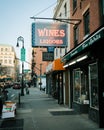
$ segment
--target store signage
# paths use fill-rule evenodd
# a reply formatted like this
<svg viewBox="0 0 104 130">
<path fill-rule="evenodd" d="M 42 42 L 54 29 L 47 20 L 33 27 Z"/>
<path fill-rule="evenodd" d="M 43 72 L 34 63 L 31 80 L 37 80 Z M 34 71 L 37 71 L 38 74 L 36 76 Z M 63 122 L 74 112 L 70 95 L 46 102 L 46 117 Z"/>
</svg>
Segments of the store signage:
<svg viewBox="0 0 104 130">
<path fill-rule="evenodd" d="M 33 23 L 32 26 L 32 47 L 36 47 L 40 46 L 44 47 L 51 46 L 66 47 L 67 45 L 67 26 L 66 24 L 52 23 L 44 23 L 40 22 L 42 23 Z"/>
<path fill-rule="evenodd" d="M 83 50 L 93 44 L 100 39 L 104 37 L 104 28 L 101 29 L 94 34 L 90 37 L 77 47 L 74 49 L 72 51 L 62 58 L 63 63 L 65 60 L 69 60 L 69 59 Z"/>
<path fill-rule="evenodd" d="M 54 59 L 54 53 L 52 52 L 43 52 L 42 55 L 42 60 L 45 61 L 53 61 Z"/>
<path fill-rule="evenodd" d="M 54 52 L 54 47 L 50 46 L 52 47 L 47 47 L 47 51 L 50 52 Z"/>
</svg>

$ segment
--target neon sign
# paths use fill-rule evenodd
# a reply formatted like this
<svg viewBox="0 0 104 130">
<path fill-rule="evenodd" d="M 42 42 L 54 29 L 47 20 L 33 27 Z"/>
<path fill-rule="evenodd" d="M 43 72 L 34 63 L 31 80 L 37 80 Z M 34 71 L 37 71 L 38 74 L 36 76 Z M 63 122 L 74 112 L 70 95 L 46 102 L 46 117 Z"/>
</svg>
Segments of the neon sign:
<svg viewBox="0 0 104 130">
<path fill-rule="evenodd" d="M 67 46 L 67 26 L 66 24 L 62 24 L 56 23 L 58 24 L 54 23 L 33 23 L 32 26 L 32 47 L 41 46 L 45 47 L 50 46 L 54 46 L 63 47 Z"/>
</svg>

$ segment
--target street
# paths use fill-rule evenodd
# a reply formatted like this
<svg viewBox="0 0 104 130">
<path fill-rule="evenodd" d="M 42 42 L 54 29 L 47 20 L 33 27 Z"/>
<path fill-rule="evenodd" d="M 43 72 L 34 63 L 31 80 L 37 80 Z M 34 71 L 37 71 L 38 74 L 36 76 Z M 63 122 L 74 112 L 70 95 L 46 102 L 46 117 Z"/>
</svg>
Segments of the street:
<svg viewBox="0 0 104 130">
<path fill-rule="evenodd" d="M 5 119 L 1 119 L 0 122 L 1 125 L 0 130 L 5 130 L 3 129 L 10 130 L 10 128 L 13 130 L 52 130 L 91 130 L 100 130 L 97 124 L 88 119 L 88 115 L 81 115 L 77 114 L 71 109 L 69 109 L 63 105 L 60 105 L 56 102 L 58 101 L 54 99 L 50 96 L 44 93 L 46 92 L 42 91 L 41 91 L 37 88 L 29 88 L 30 93 L 29 94 L 25 94 L 25 96 L 21 96 L 20 102 L 21 103 L 17 105 L 17 110 L 15 119 L 13 118 Z"/>
</svg>

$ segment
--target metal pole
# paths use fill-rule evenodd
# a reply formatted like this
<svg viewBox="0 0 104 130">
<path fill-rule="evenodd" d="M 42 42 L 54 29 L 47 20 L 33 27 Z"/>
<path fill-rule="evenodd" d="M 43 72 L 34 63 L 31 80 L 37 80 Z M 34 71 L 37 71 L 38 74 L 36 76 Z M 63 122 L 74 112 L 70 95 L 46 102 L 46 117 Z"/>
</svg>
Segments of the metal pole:
<svg viewBox="0 0 104 130">
<path fill-rule="evenodd" d="M 42 69 L 42 64 L 40 64 L 40 91 L 41 89 L 42 81 L 41 81 Z"/>
<path fill-rule="evenodd" d="M 24 59 L 20 58 L 22 59 L 22 75 L 21 88 L 21 96 L 24 96 Z M 24 38 L 21 36 L 17 38 L 17 47 L 19 47 L 19 41 L 23 42 L 22 43 L 22 48 L 20 49 L 24 49 Z"/>
<path fill-rule="evenodd" d="M 22 81 L 21 92 L 21 96 L 24 96 L 24 62 L 22 62 Z"/>
</svg>

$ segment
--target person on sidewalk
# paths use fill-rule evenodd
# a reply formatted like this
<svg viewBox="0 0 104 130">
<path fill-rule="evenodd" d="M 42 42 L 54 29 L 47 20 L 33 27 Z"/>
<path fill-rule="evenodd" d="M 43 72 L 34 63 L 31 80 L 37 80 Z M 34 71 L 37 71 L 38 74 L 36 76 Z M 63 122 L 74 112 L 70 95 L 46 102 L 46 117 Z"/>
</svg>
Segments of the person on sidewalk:
<svg viewBox="0 0 104 130">
<path fill-rule="evenodd" d="M 29 87 L 27 83 L 25 89 L 26 90 L 26 94 L 29 94 Z"/>
</svg>

